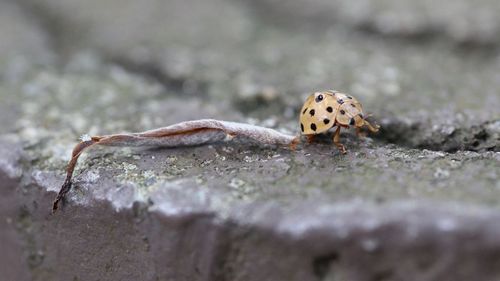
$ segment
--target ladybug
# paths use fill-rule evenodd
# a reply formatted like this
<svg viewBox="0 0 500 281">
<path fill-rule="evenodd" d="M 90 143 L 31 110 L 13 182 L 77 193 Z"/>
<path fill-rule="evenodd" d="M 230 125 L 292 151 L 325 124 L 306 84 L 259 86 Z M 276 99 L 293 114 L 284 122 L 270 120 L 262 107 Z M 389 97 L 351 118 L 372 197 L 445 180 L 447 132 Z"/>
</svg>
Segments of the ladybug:
<svg viewBox="0 0 500 281">
<path fill-rule="evenodd" d="M 300 112 L 300 120 L 301 133 L 308 137 L 308 142 L 312 142 L 315 135 L 323 133 L 336 126 L 336 129 L 333 138 L 333 142 L 344 155 L 346 150 L 344 145 L 340 143 L 340 129 L 343 127 L 355 126 L 358 137 L 362 135 L 360 129 L 361 127 L 366 126 L 372 132 L 376 132 L 380 129 L 378 125 L 371 125 L 364 117 L 362 105 L 354 97 L 334 90 L 327 90 L 329 91 L 316 92 L 307 98 Z"/>
</svg>

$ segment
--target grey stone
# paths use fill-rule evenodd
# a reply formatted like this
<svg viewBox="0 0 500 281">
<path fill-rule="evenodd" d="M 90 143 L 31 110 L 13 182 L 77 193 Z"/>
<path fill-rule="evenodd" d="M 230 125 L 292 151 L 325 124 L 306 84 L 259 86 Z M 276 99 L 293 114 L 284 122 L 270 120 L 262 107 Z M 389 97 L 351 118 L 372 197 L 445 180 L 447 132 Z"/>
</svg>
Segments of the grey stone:
<svg viewBox="0 0 500 281">
<path fill-rule="evenodd" d="M 29 17 L 29 13 L 23 10 L 17 3 L 9 1 L 0 1 L 0 37 L 1 35 L 0 45 L 0 134 L 9 132 L 15 129 L 13 120 L 19 117 L 19 109 L 18 100 L 9 93 L 15 85 L 27 77 L 36 68 L 42 66 L 46 66 L 54 62 L 55 57 L 50 45 L 48 33 L 38 25 L 38 23 L 33 18 Z"/>
<path fill-rule="evenodd" d="M 0 258 L 0 276 L 13 280 L 498 280 L 500 252 L 499 228 L 500 154 L 500 96 L 495 92 L 500 86 L 496 30 L 498 18 L 487 16 L 498 9 L 496 2 L 476 2 L 477 11 L 467 13 L 472 3 L 457 1 L 448 16 L 446 7 L 427 2 L 389 1 L 253 1 L 198 0 L 182 1 L 24 1 L 0 1 L 1 30 L 9 30 L 9 23 L 26 31 L 1 33 L 10 42 L 0 48 L 0 240 L 4 254 Z M 101 148 L 85 153 L 76 169 L 73 188 L 58 213 L 50 215 L 50 206 L 64 178 L 64 168 L 79 136 L 141 131 L 192 119 L 212 118 L 263 125 L 291 134 L 297 134 L 297 113 L 308 91 L 333 88 L 354 94 L 382 127 L 380 133 L 360 140 L 351 131 L 341 134 L 349 154 L 341 155 L 331 142 L 331 133 L 318 137 L 314 144 L 304 144 L 296 151 L 260 145 L 241 138 L 225 143 L 167 149 Z"/>
<path fill-rule="evenodd" d="M 494 91 L 500 87 L 496 74 L 500 71 L 496 48 L 457 48 L 440 37 L 422 42 L 415 40 L 404 41 L 386 40 L 355 31 L 342 25 L 335 28 L 311 30 L 306 27 L 293 29 L 274 24 L 273 19 L 281 17 L 283 11 L 312 14 L 334 10 L 343 15 L 343 9 L 358 9 L 349 0 L 337 5 L 315 0 L 316 6 L 294 0 L 286 5 L 281 2 L 259 1 L 260 5 L 276 7 L 256 14 L 245 3 L 222 1 L 172 1 L 167 4 L 158 0 L 116 5 L 113 0 L 93 2 L 65 1 L 47 1 L 37 1 L 37 5 L 52 13 L 41 14 L 63 26 L 75 25 L 88 31 L 77 40 L 72 40 L 75 32 L 62 30 L 58 36 L 68 42 L 64 49 L 78 51 L 83 46 L 100 50 L 106 58 L 130 70 L 153 77 L 175 93 L 187 95 L 201 95 L 217 104 L 228 103 L 245 113 L 262 119 L 273 116 L 281 123 L 289 121 L 299 109 L 306 93 L 316 89 L 334 88 L 349 92 L 360 99 L 367 110 L 385 121 L 381 137 L 413 147 L 421 147 L 449 151 L 460 149 L 483 150 L 498 150 L 498 139 L 484 135 L 484 126 L 499 119 L 500 100 Z M 469 11 L 466 1 L 453 4 L 457 7 L 450 18 L 443 17 L 451 4 L 447 2 L 437 6 L 430 2 L 398 4 L 389 1 L 379 4 L 390 8 L 388 13 L 403 17 L 408 13 L 421 17 L 422 25 L 434 24 L 426 18 L 440 19 L 444 24 L 467 32 L 467 26 L 459 25 L 455 21 L 465 22 L 461 12 Z M 467 138 L 457 136 L 457 143 L 447 142 L 440 144 L 452 127 L 459 135 L 480 136 Z M 485 1 L 473 6 L 482 11 L 494 12 L 498 5 Z M 376 15 L 386 11 L 376 5 L 360 2 Z M 103 14 L 120 13 L 122 17 L 102 17 Z M 491 19 L 491 26 L 496 29 L 496 19 Z M 303 6 L 308 6 L 315 11 L 308 12 Z M 288 126 L 296 128 L 294 119 Z M 71 11 L 79 10 L 77 18 Z M 271 13 L 271 19 L 263 14 Z M 394 24 L 401 29 L 405 25 Z M 297 9 L 287 9 L 288 5 Z M 407 11 L 400 14 L 399 9 Z"/>
<path fill-rule="evenodd" d="M 498 34 L 500 30 L 500 22 L 496 16 L 500 10 L 500 6 L 497 1 L 483 0 L 472 2 L 463 0 L 453 1 L 443 1 L 437 2 L 428 0 L 420 1 L 402 0 L 380 0 L 370 1 L 366 0 L 348 1 L 336 0 L 332 1 L 326 0 L 295 0 L 291 1 L 279 0 L 257 0 L 257 8 L 264 14 L 269 14 L 289 24 L 307 24 L 312 22 L 316 25 L 325 26 L 336 24 L 348 25 L 362 30 L 395 37 L 423 40 L 436 37 L 444 37 L 456 44 L 486 45 L 484 46 L 498 45 Z"/>
<path fill-rule="evenodd" d="M 11 64 L 17 64 L 18 71 L 22 64 L 27 64 L 28 60 L 40 63 L 47 63 L 54 59 L 54 55 L 51 48 L 49 34 L 42 28 L 39 25 L 35 18 L 31 17 L 29 12 L 25 10 L 15 2 L 2 0 L 0 3 L 0 33 L 2 36 L 2 41 L 0 45 L 0 64 L 4 64 L 8 62 Z"/>
<path fill-rule="evenodd" d="M 19 164 L 22 154 L 22 148 L 18 145 L 2 137 L 0 149 L 1 160 L 0 158 L 0 239 L 2 247 L 2 255 L 0 258 L 0 272 L 2 277 L 6 280 L 28 280 L 29 274 L 27 263 L 25 257 L 25 246 L 27 242 L 18 234 L 18 227 L 21 222 L 18 221 L 16 212 L 20 206 L 19 201 L 20 195 L 17 191 L 20 184 L 20 179 L 22 175 L 22 169 Z"/>
</svg>

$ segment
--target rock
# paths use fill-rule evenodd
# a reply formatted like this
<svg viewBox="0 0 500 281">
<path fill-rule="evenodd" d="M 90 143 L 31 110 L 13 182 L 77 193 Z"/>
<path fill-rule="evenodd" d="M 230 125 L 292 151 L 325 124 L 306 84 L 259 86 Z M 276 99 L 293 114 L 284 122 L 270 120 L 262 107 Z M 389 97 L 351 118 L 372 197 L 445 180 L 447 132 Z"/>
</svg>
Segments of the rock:
<svg viewBox="0 0 500 281">
<path fill-rule="evenodd" d="M 339 0 L 335 1 L 321 0 L 308 1 L 304 0 L 283 1 L 277 0 L 259 0 L 255 6 L 264 14 L 269 14 L 289 24 L 307 24 L 311 22 L 315 25 L 326 26 L 334 24 L 344 24 L 365 31 L 374 32 L 382 35 L 419 40 L 430 38 L 443 37 L 457 44 L 486 45 L 498 45 L 499 41 L 496 35 L 500 29 L 500 22 L 496 16 L 500 10 L 500 6 L 496 1 L 484 0 L 474 2 L 466 1 L 442 1 L 438 3 L 426 0 L 417 2 L 409 0 L 345 1 Z"/>
<path fill-rule="evenodd" d="M 35 62 L 40 63 L 48 63 L 53 62 L 54 56 L 50 40 L 50 36 L 39 24 L 36 19 L 30 16 L 30 12 L 22 8 L 18 3 L 11 1 L 0 1 L 0 34 L 2 34 L 2 41 L 0 45 L 0 64 L 10 63 L 6 69 L 14 72 L 19 71 L 28 64 Z M 7 78 L 14 78 L 15 73 L 11 73 Z"/>
<path fill-rule="evenodd" d="M 52 11 L 41 15 L 64 26 L 77 26 L 91 31 L 75 42 L 73 29 L 58 34 L 67 43 L 64 48 L 76 53 L 84 46 L 99 50 L 110 60 L 129 70 L 150 76 L 179 95 L 199 95 L 215 103 L 233 106 L 249 115 L 263 119 L 272 116 L 283 117 L 280 122 L 289 122 L 300 107 L 306 93 L 316 89 L 334 88 L 349 92 L 363 102 L 366 110 L 385 120 L 384 125 L 392 131 L 402 129 L 398 132 L 382 132 L 381 138 L 407 145 L 449 151 L 463 149 L 496 150 L 498 140 L 487 141 L 488 145 L 471 145 L 482 138 L 471 138 L 464 147 L 457 143 L 441 145 L 442 131 L 454 127 L 459 134 L 474 135 L 483 124 L 500 119 L 498 112 L 500 100 L 493 90 L 500 87 L 496 74 L 500 71 L 496 53 L 480 48 L 456 48 L 440 38 L 423 42 L 417 40 L 401 41 L 380 39 L 341 25 L 335 28 L 310 30 L 307 26 L 293 30 L 274 23 L 273 19 L 283 17 L 292 18 L 303 13 L 323 19 L 323 13 L 344 14 L 343 10 L 356 11 L 355 15 L 365 18 L 360 10 L 366 10 L 375 17 L 384 17 L 383 11 L 402 18 L 409 13 L 418 17 L 424 31 L 433 32 L 435 25 L 451 26 L 469 34 L 468 25 L 475 26 L 475 22 L 466 20 L 462 12 L 474 17 L 467 8 L 468 3 L 462 2 L 437 6 L 430 2 L 398 4 L 391 1 L 370 3 L 358 2 L 359 6 L 338 1 L 331 2 L 315 1 L 316 5 L 297 0 L 282 5 L 274 1 L 259 1 L 255 8 L 264 7 L 267 12 L 255 13 L 244 4 L 220 0 L 206 1 L 175 1 L 168 4 L 156 1 L 115 5 L 113 0 L 88 2 L 50 0 L 36 2 L 42 11 Z M 494 12 L 498 5 L 482 0 L 481 5 L 473 4 L 477 10 Z M 412 141 L 404 135 L 415 130 L 420 137 Z M 120 13 L 123 18 L 102 17 L 103 14 Z M 442 15 L 448 13 L 450 5 L 456 7 L 451 17 Z M 496 31 L 496 20 L 492 18 L 490 26 Z M 404 127 L 407 119 L 411 120 L 412 128 Z M 405 28 L 399 22 L 394 28 Z M 152 12 L 166 10 L 169 14 Z M 71 11 L 79 11 L 77 18 Z M 132 15 L 139 20 L 128 20 Z M 439 20 L 436 24 L 427 18 Z M 296 127 L 294 118 L 290 126 Z M 480 33 L 471 30 L 472 36 Z M 185 17 L 173 16 L 186 13 Z"/>
<path fill-rule="evenodd" d="M 377 1 L 372 3 L 339 1 L 273 1 L 239 2 L 219 0 L 161 1 L 96 1 L 25 0 L 0 2 L 0 10 L 10 15 L 0 20 L 23 28 L 24 32 L 3 34 L 11 41 L 0 48 L 0 240 L 6 252 L 0 259 L 0 275 L 13 280 L 467 280 L 496 280 L 500 278 L 499 204 L 500 176 L 499 133 L 498 50 L 484 48 L 485 44 L 496 45 L 497 19 L 485 16 L 480 23 L 468 19 L 496 10 L 497 3 L 481 1 L 476 12 L 469 12 L 462 25 L 458 24 L 468 3 L 457 2 L 449 16 L 444 8 L 428 3 Z M 170 149 L 96 149 L 85 153 L 77 167 L 73 187 L 61 209 L 52 216 L 50 206 L 64 179 L 64 168 L 79 136 L 141 131 L 191 119 L 214 118 L 269 126 L 291 134 L 297 134 L 297 113 L 307 92 L 324 88 L 335 88 L 354 94 L 382 127 L 380 133 L 361 140 L 351 132 L 341 134 L 349 153 L 343 156 L 331 145 L 331 134 L 318 137 L 316 143 L 292 151 L 278 147 L 263 147 L 236 137 L 232 142 Z M 17 69 L 17 56 L 30 58 Z M 433 35 L 424 41 L 416 40 L 428 32 Z M 49 59 L 34 60 L 33 53 Z M 474 44 L 456 47 L 466 41 Z"/>
<path fill-rule="evenodd" d="M 26 262 L 25 255 L 25 245 L 29 242 L 23 239 L 24 237 L 18 233 L 18 227 L 21 221 L 17 220 L 17 212 L 20 208 L 19 201 L 20 195 L 19 191 L 20 181 L 23 171 L 20 165 L 20 161 L 22 157 L 22 149 L 20 145 L 3 136 L 0 140 L 0 154 L 2 157 L 0 160 L 0 240 L 2 244 L 2 250 L 3 254 L 0 258 L 0 271 L 2 278 L 9 280 L 29 280 L 29 269 Z"/>
</svg>

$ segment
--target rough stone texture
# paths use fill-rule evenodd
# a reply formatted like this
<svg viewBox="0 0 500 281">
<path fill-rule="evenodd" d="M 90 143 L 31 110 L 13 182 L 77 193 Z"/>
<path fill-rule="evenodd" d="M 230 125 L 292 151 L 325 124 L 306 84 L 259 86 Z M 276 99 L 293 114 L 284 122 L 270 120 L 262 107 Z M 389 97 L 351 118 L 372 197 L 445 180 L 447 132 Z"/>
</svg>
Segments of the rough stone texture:
<svg viewBox="0 0 500 281">
<path fill-rule="evenodd" d="M 228 1 L 222 0 L 130 1 L 4 0 L 0 2 L 0 226 L 0 276 L 16 280 L 500 280 L 500 144 L 500 57 L 498 51 L 498 6 L 496 1 L 443 1 L 440 6 L 430 1 Z M 274 147 L 261 147 L 244 139 L 204 146 L 169 149 L 96 149 L 83 156 L 77 169 L 74 187 L 61 211 L 50 216 L 50 205 L 64 177 L 64 169 L 78 135 L 141 131 L 191 119 L 212 118 L 265 125 L 289 133 L 297 133 L 297 112 L 308 91 L 331 88 L 353 93 L 382 126 L 380 134 L 361 140 L 348 131 L 342 137 L 350 153 L 341 156 L 326 135 L 294 152 Z"/>
<path fill-rule="evenodd" d="M 369 105 L 367 109 L 383 120 L 384 127 L 388 128 L 380 136 L 405 145 L 441 150 L 439 143 L 446 142 L 445 152 L 460 149 L 494 149 L 498 143 L 495 138 L 492 146 L 489 134 L 474 137 L 475 126 L 480 126 L 479 130 L 486 130 L 483 123 L 500 119 L 497 90 L 500 86 L 498 54 L 495 47 L 481 48 L 458 48 L 439 36 L 434 40 L 424 40 L 403 34 L 392 40 L 356 32 L 342 25 L 332 28 L 318 28 L 312 20 L 292 29 L 279 24 L 279 18 L 296 18 L 294 13 L 280 17 L 282 11 L 263 17 L 257 12 L 276 2 L 272 1 L 262 7 L 258 5 L 246 6 L 244 2 L 228 3 L 224 1 L 152 1 L 122 5 L 118 11 L 112 0 L 92 4 L 88 2 L 48 0 L 32 4 L 41 7 L 58 26 L 77 26 L 85 31 L 75 39 L 75 33 L 60 31 L 58 35 L 67 53 L 78 51 L 83 47 L 100 50 L 106 58 L 131 70 L 149 75 L 177 93 L 203 96 L 219 103 L 230 103 L 244 113 L 259 117 L 273 116 L 283 122 L 295 120 L 295 113 L 300 107 L 306 93 L 314 89 L 335 88 L 348 91 Z M 449 13 L 449 2 L 433 8 L 429 13 Z M 448 25 L 458 27 L 454 20 L 464 19 L 458 14 L 453 14 L 454 21 L 442 19 Z M 410 5 L 393 4 L 394 8 L 401 6 L 410 11 L 415 11 Z M 497 19 L 480 18 L 495 26 Z M 302 7 L 303 1 L 288 1 Z M 118 12 L 119 17 L 101 16 Z M 474 136 L 464 141 L 463 133 Z M 80 11 L 76 17 L 73 13 L 74 9 Z M 498 39 L 495 32 L 490 39 Z M 299 13 L 304 9 L 291 9 Z M 429 22 L 421 19 L 423 26 Z M 323 18 L 318 10 L 317 18 Z"/>
</svg>

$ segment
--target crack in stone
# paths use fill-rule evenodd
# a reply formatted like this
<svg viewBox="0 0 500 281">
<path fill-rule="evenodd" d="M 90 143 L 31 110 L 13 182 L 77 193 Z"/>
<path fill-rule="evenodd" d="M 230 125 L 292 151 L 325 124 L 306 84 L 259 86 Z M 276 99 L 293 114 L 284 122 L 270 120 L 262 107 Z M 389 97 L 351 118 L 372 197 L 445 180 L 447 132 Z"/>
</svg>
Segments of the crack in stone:
<svg viewBox="0 0 500 281">
<path fill-rule="evenodd" d="M 201 98 L 205 98 L 206 96 L 199 93 L 205 93 L 207 90 L 208 83 L 198 80 L 188 79 L 185 77 L 173 77 L 164 72 L 159 65 L 152 63 L 138 63 L 123 57 L 112 57 L 105 59 L 110 63 L 118 65 L 131 73 L 152 79 L 154 81 L 162 85 L 165 89 L 170 90 L 169 93 L 175 93 L 181 96 L 188 95 L 192 96 L 194 95 Z"/>
<path fill-rule="evenodd" d="M 489 151 L 500 152 L 500 119 L 496 120 L 491 120 L 472 126 L 447 129 L 441 126 L 429 129 L 429 125 L 417 122 L 408 123 L 398 119 L 391 119 L 383 124 L 378 134 L 372 136 L 375 138 L 390 143 L 407 147 L 421 149 L 427 149 L 436 151 L 455 152 L 463 150 L 481 152 Z"/>
<path fill-rule="evenodd" d="M 340 257 L 338 253 L 334 252 L 330 253 L 330 254 L 314 258 L 312 262 L 313 272 L 316 277 L 320 281 L 326 280 L 331 270 L 331 264 L 338 261 Z"/>
</svg>

